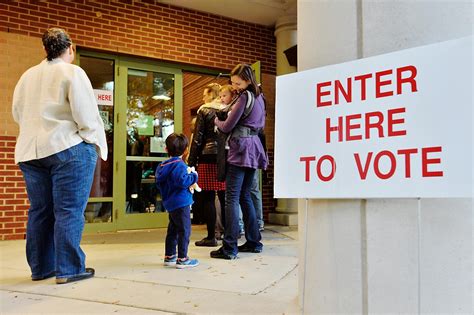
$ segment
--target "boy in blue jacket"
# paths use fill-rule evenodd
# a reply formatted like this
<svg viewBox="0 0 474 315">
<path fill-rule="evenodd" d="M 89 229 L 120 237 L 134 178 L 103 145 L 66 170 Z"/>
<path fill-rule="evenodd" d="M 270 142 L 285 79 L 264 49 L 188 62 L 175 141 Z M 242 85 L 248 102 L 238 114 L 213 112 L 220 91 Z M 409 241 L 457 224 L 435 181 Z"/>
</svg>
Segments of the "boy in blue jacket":
<svg viewBox="0 0 474 315">
<path fill-rule="evenodd" d="M 190 207 L 193 202 L 192 194 L 189 187 L 197 182 L 198 176 L 196 172 L 188 172 L 188 167 L 182 159 L 183 154 L 187 151 L 188 141 L 186 135 L 173 133 L 166 138 L 166 150 L 171 158 L 163 162 L 157 167 L 155 176 L 157 185 L 161 193 L 164 207 L 169 213 L 169 221 L 165 245 L 165 251 L 164 266 L 175 266 L 179 269 L 194 267 L 199 265 L 199 260 L 188 258 L 187 254 L 191 231 Z M 178 253 L 176 256 L 176 245 L 178 248 Z"/>
</svg>

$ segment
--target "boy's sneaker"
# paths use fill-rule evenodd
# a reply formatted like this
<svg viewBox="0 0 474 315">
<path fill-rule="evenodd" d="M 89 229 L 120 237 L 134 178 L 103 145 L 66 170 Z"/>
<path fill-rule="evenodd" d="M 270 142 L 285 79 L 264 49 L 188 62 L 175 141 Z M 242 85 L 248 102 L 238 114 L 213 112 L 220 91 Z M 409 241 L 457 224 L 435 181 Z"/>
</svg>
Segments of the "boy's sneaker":
<svg viewBox="0 0 474 315">
<path fill-rule="evenodd" d="M 178 269 L 182 269 L 195 267 L 199 265 L 199 261 L 196 259 L 192 259 L 188 257 L 185 258 L 176 260 L 178 261 L 176 263 L 176 268 Z"/>
<path fill-rule="evenodd" d="M 176 255 L 169 256 L 165 256 L 164 259 L 164 265 L 167 266 L 175 266 L 177 262 L 177 255 L 175 254 Z"/>
</svg>

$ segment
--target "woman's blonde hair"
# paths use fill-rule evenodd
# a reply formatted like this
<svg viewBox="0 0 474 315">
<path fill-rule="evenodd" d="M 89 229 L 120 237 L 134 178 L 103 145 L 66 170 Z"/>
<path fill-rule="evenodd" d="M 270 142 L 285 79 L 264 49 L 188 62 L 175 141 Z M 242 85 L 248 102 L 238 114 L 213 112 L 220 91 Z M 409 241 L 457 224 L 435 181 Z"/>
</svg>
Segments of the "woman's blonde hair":
<svg viewBox="0 0 474 315">
<path fill-rule="evenodd" d="M 219 95 L 220 88 L 221 88 L 220 84 L 216 83 L 210 83 L 204 88 L 204 92 L 205 90 L 207 95 L 208 93 L 209 98 L 212 98 L 212 100 L 216 99 Z"/>
</svg>

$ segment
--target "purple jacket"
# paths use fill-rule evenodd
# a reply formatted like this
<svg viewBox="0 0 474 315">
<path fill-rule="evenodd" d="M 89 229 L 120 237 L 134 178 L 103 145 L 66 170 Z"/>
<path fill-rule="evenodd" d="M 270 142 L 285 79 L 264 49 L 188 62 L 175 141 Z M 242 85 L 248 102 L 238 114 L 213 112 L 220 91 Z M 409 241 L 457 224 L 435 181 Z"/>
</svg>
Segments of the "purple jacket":
<svg viewBox="0 0 474 315">
<path fill-rule="evenodd" d="M 256 169 L 266 169 L 268 162 L 267 155 L 257 134 L 244 137 L 231 137 L 229 140 L 229 151 L 227 161 L 230 164 L 242 167 L 248 167 Z M 264 128 L 265 124 L 265 108 L 262 94 L 255 98 L 255 102 L 252 110 L 249 115 L 241 120 L 240 119 L 243 114 L 247 100 L 247 93 L 242 93 L 237 101 L 233 106 L 231 111 L 225 121 L 221 121 L 216 118 L 214 123 L 223 133 L 230 133 L 238 124 L 255 129 Z"/>
</svg>

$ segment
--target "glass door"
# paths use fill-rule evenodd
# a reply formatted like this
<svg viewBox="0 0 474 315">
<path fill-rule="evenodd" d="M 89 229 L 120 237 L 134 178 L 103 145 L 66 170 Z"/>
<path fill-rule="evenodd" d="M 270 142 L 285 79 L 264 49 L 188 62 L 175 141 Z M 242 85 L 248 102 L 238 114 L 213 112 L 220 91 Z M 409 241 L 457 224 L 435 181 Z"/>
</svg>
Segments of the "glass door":
<svg viewBox="0 0 474 315">
<path fill-rule="evenodd" d="M 168 157 L 164 149 L 164 141 L 171 132 L 182 132 L 182 74 L 180 69 L 159 66 L 155 63 L 93 52 L 80 52 L 77 56 L 77 63 L 87 74 L 92 84 L 97 101 L 100 114 L 103 120 L 108 144 L 108 161 L 98 159 L 89 201 L 85 211 L 85 232 L 102 232 L 119 230 L 164 227 L 168 224 L 168 217 L 162 205 L 161 196 L 154 182 L 154 174 L 157 166 Z"/>
<path fill-rule="evenodd" d="M 165 149 L 165 140 L 168 135 L 174 132 L 181 132 L 182 128 L 182 94 L 182 79 L 181 70 L 131 62 L 122 62 L 119 67 L 118 82 L 119 98 L 122 105 L 119 109 L 120 140 L 121 146 L 115 153 L 123 155 L 121 172 L 117 174 L 122 178 L 120 190 L 117 201 L 120 206 L 117 220 L 119 229 L 130 229 L 163 227 L 168 224 L 168 216 L 162 204 L 161 195 L 155 184 L 155 172 L 158 165 L 168 158 Z"/>
<path fill-rule="evenodd" d="M 116 105 L 114 96 L 115 90 L 115 59 L 106 56 L 90 55 L 92 56 L 82 55 L 78 58 L 79 65 L 87 74 L 91 82 L 97 100 L 99 112 L 103 120 L 106 136 L 108 148 L 108 158 L 106 162 L 98 158 L 89 200 L 84 213 L 86 224 L 85 232 L 96 231 L 110 231 L 115 230 L 114 205 L 114 173 L 113 169 L 114 161 L 114 142 L 115 130 L 114 117 Z"/>
</svg>

